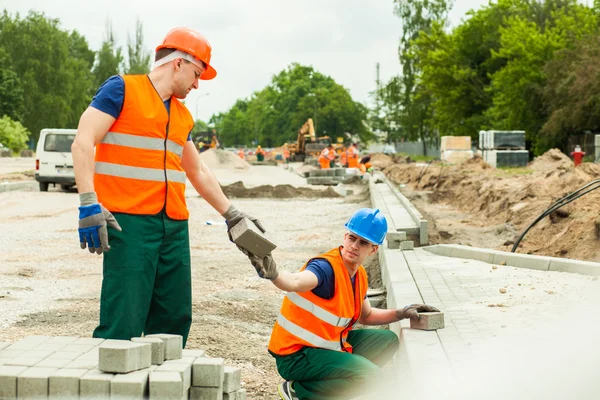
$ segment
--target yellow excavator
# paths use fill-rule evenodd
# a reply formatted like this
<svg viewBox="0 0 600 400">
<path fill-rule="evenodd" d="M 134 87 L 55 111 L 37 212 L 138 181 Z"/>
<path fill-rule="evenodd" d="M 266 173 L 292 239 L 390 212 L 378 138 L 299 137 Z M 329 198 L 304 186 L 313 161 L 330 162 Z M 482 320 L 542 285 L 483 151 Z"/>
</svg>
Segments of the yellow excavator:
<svg viewBox="0 0 600 400">
<path fill-rule="evenodd" d="M 326 136 L 317 138 L 316 135 L 312 118 L 308 118 L 307 120 L 299 130 L 297 140 L 295 143 L 286 144 L 290 153 L 290 161 L 304 161 L 306 157 L 317 157 L 321 152 L 330 142 L 330 138 Z"/>
</svg>

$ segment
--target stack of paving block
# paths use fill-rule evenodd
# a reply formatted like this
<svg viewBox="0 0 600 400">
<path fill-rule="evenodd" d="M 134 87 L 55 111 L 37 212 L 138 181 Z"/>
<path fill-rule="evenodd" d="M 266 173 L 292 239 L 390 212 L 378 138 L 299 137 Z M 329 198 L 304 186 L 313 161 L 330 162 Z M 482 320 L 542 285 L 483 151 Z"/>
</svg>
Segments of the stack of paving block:
<svg viewBox="0 0 600 400">
<path fill-rule="evenodd" d="M 336 185 L 340 183 L 343 183 L 352 178 L 352 176 L 346 174 L 346 168 L 333 168 L 329 169 L 320 169 L 309 171 L 309 175 L 307 179 L 307 183 L 313 185 Z"/>
<path fill-rule="evenodd" d="M 50 398 L 63 399 L 192 399 L 211 400 L 226 399 L 245 400 L 245 389 L 241 389 L 241 369 L 224 366 L 223 358 L 208 358 L 202 350 L 182 350 L 182 337 L 178 335 L 158 334 L 127 340 L 109 340 L 90 338 L 34 336 L 27 337 L 13 344 L 0 342 L 0 399 Z"/>
<path fill-rule="evenodd" d="M 474 154 L 471 147 L 471 136 L 441 136 L 441 144 L 440 148 L 441 160 L 455 164 L 459 164 L 472 158 Z"/>
<path fill-rule="evenodd" d="M 482 153 L 484 160 L 494 168 L 501 167 L 523 167 L 527 165 L 529 161 L 529 152 L 525 147 L 525 131 L 479 131 L 479 147 Z"/>
</svg>

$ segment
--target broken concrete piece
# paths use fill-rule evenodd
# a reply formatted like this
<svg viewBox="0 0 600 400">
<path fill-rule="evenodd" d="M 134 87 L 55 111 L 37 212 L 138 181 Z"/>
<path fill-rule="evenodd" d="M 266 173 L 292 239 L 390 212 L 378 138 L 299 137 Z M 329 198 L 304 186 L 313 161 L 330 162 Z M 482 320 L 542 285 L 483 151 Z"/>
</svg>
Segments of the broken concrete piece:
<svg viewBox="0 0 600 400">
<path fill-rule="evenodd" d="M 441 312 L 427 312 L 425 313 L 419 313 L 420 319 L 416 320 L 410 319 L 410 325 L 411 329 L 417 329 L 430 331 L 431 330 L 444 329 L 444 314 Z"/>
<path fill-rule="evenodd" d="M 245 218 L 231 228 L 230 233 L 235 244 L 260 257 L 264 257 L 277 247 L 270 241 L 248 219 Z"/>
</svg>

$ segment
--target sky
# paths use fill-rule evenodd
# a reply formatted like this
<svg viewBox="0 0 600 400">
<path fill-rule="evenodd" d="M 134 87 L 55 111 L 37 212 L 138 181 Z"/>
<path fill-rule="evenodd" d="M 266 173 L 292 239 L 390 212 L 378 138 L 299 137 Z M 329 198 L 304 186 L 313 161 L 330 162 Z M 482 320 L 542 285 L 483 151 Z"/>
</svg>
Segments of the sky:
<svg viewBox="0 0 600 400">
<path fill-rule="evenodd" d="M 143 23 L 144 42 L 148 50 L 153 52 L 169 30 L 178 26 L 185 26 L 195 29 L 204 35 L 212 45 L 212 63 L 218 74 L 214 80 L 200 82 L 199 88 L 188 95 L 186 105 L 194 116 L 206 121 L 215 113 L 227 111 L 237 99 L 246 98 L 269 84 L 272 77 L 294 62 L 312 66 L 349 90 L 354 100 L 365 104 L 369 103 L 369 94 L 375 87 L 376 63 L 380 63 L 380 77 L 384 82 L 400 72 L 397 50 L 401 31 L 400 19 L 393 14 L 393 0 L 304 0 L 300 2 L 287 0 L 177 0 L 172 2 L 151 0 L 104 0 L 100 1 L 78 0 L 0 0 L 0 7 L 13 15 L 18 12 L 23 16 L 31 10 L 42 12 L 48 17 L 59 19 L 61 28 L 69 31 L 76 30 L 86 37 L 91 49 L 98 50 L 106 34 L 106 24 L 110 19 L 118 45 L 126 47 L 128 36 L 134 37 L 137 19 Z M 488 0 L 456 0 L 450 15 L 450 26 L 458 25 L 468 10 L 480 8 Z"/>
</svg>

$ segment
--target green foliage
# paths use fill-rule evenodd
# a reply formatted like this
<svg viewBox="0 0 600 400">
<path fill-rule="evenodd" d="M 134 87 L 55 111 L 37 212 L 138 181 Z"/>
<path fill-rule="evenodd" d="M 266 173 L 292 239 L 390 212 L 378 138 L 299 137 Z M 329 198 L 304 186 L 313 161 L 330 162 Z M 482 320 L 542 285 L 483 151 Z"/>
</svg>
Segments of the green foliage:
<svg viewBox="0 0 600 400">
<path fill-rule="evenodd" d="M 107 21 L 106 28 L 105 38 L 97 55 L 96 62 L 92 71 L 94 78 L 95 87 L 98 87 L 110 77 L 121 73 L 123 65 L 124 58 L 122 54 L 122 49 L 116 45 L 116 41 L 110 21 Z"/>
<path fill-rule="evenodd" d="M 136 29 L 135 38 L 133 41 L 128 35 L 128 43 L 127 47 L 128 53 L 128 65 L 125 72 L 127 74 L 146 74 L 150 72 L 151 54 L 144 46 L 143 31 L 142 23 L 138 20 L 136 23 Z"/>
<path fill-rule="evenodd" d="M 14 152 L 17 152 L 26 148 L 29 134 L 28 130 L 19 122 L 12 120 L 9 116 L 5 116 L 0 119 L 0 143 Z"/>
<path fill-rule="evenodd" d="M 368 110 L 361 104 L 353 101 L 348 91 L 329 77 L 315 71 L 312 67 L 293 64 L 272 78 L 271 84 L 260 91 L 254 93 L 250 98 L 238 100 L 229 111 L 212 116 L 209 123 L 217 129 L 221 140 L 226 146 L 258 144 L 267 147 L 274 147 L 297 140 L 298 131 L 308 118 L 313 118 L 318 136 L 330 136 L 334 141 L 338 136 L 349 140 L 353 135 L 369 141 L 373 136 L 363 122 L 367 119 Z"/>
</svg>

